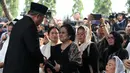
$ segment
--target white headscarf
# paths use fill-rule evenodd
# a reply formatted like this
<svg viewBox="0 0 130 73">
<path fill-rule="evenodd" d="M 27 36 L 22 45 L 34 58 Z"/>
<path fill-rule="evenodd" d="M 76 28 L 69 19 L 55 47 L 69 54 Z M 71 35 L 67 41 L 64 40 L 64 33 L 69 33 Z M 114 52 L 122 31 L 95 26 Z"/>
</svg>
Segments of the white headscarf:
<svg viewBox="0 0 130 73">
<path fill-rule="evenodd" d="M 77 44 L 80 51 L 83 52 L 91 42 L 91 36 L 89 35 L 91 35 L 90 31 L 88 27 L 84 25 L 81 25 L 77 27 L 76 30 L 76 36 L 75 43 Z M 77 36 L 77 31 L 79 27 L 83 27 L 85 30 L 86 37 L 84 43 L 82 43 L 79 47 L 78 42 L 79 44 Z"/>
<path fill-rule="evenodd" d="M 116 60 L 116 66 L 115 73 L 125 73 L 125 67 L 123 63 L 118 56 L 116 56 L 112 57 Z"/>
</svg>

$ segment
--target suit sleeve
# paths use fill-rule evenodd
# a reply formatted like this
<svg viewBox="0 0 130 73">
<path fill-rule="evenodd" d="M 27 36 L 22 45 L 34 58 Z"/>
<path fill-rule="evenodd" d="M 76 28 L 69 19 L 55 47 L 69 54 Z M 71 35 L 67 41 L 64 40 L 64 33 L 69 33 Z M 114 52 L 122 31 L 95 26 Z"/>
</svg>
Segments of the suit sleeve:
<svg viewBox="0 0 130 73">
<path fill-rule="evenodd" d="M 28 51 L 29 51 L 30 55 L 34 58 L 34 60 L 38 61 L 38 63 L 42 63 L 43 61 L 43 55 L 41 53 L 39 45 L 39 39 L 37 33 L 36 27 L 35 26 L 31 26 L 27 28 L 27 31 L 26 29 L 23 35 L 23 38 Z"/>
</svg>

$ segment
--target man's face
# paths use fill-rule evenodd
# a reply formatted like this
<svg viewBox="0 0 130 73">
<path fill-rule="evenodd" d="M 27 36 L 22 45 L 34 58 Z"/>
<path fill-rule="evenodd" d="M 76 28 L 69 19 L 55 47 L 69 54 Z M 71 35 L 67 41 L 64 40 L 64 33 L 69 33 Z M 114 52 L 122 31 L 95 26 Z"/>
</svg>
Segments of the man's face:
<svg viewBox="0 0 130 73">
<path fill-rule="evenodd" d="M 98 31 L 97 32 L 99 37 L 104 37 L 104 31 L 102 26 L 99 26 Z"/>
<path fill-rule="evenodd" d="M 123 15 L 118 15 L 117 17 L 118 21 L 122 21 L 123 19 Z"/>
<path fill-rule="evenodd" d="M 35 15 L 37 16 L 34 16 L 34 21 L 36 25 L 37 26 L 41 24 L 43 20 L 44 16 L 39 15 Z"/>
</svg>

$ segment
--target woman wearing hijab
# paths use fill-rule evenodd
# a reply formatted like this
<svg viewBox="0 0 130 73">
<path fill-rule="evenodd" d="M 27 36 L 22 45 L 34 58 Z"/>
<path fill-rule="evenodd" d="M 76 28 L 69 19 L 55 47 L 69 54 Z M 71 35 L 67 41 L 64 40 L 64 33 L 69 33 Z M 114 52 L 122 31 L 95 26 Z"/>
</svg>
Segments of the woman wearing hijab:
<svg viewBox="0 0 130 73">
<path fill-rule="evenodd" d="M 96 43 L 91 42 L 91 33 L 88 27 L 84 26 L 85 25 L 81 25 L 77 28 L 77 32 L 75 42 L 78 46 L 78 47 L 81 52 L 82 56 L 82 65 L 79 69 L 80 73 L 93 73 L 91 72 L 96 73 L 98 72 L 98 57 L 99 57 L 96 45 L 94 44 Z"/>
<path fill-rule="evenodd" d="M 119 33 L 115 32 L 111 32 L 108 36 L 107 40 L 109 45 L 107 48 L 108 48 L 103 54 L 103 58 L 104 62 L 103 60 L 104 64 L 103 67 L 104 65 L 104 70 L 107 63 L 108 59 L 114 56 L 118 56 L 122 61 L 125 59 L 129 58 L 128 52 L 122 48 L 123 39 L 121 35 Z"/>
<path fill-rule="evenodd" d="M 118 56 L 114 56 L 110 59 L 109 59 L 108 63 L 107 63 L 105 72 L 102 73 L 125 73 L 125 68 L 123 63 Z"/>
</svg>

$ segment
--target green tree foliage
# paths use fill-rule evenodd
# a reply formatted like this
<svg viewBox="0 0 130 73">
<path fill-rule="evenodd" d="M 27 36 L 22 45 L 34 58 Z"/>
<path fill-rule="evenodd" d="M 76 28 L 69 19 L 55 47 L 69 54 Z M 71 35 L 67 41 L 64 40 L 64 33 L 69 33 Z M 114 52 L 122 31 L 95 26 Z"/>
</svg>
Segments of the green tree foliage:
<svg viewBox="0 0 130 73">
<path fill-rule="evenodd" d="M 13 18 L 11 12 L 10 14 L 10 10 L 11 6 L 10 8 L 11 2 L 10 0 L 0 0 L 0 4 L 2 9 L 1 13 L 2 11 L 2 15 L 0 15 L 4 17 L 5 16 L 11 21 Z M 16 12 L 17 12 L 17 11 L 16 10 Z"/>
<path fill-rule="evenodd" d="M 14 19 L 18 14 L 18 10 L 19 0 L 5 0 L 7 7 L 8 11 L 10 11 L 10 12 Z M 0 6 L 0 11 L 2 8 Z M 3 15 L 3 12 L 0 13 L 1 14 L 2 13 Z M 3 11 L 4 10 L 2 10 L 2 11 Z"/>
<path fill-rule="evenodd" d="M 33 0 L 25 0 L 25 6 L 24 11 L 27 12 L 29 11 L 31 2 L 33 2 Z"/>
<path fill-rule="evenodd" d="M 44 4 L 43 1 L 44 0 L 39 0 L 38 3 L 43 4 Z"/>
<path fill-rule="evenodd" d="M 4 0 L 6 6 L 8 10 L 12 17 L 13 15 L 14 19 L 18 14 L 18 10 L 19 0 Z M 0 6 L 0 12 L 1 10 L 0 15 L 1 16 L 5 16 L 2 14 L 4 14 L 3 10 L 4 11 L 2 8 L 2 6 Z"/>
<path fill-rule="evenodd" d="M 77 12 L 82 13 L 83 8 L 84 9 L 83 5 L 82 0 L 73 0 L 74 2 L 74 4 L 72 10 L 72 14 L 76 13 Z"/>
<path fill-rule="evenodd" d="M 7 0 L 7 4 L 8 2 L 9 1 L 9 9 L 11 13 L 14 18 L 17 17 L 18 13 L 19 0 L 11 0 Z"/>
<path fill-rule="evenodd" d="M 0 6 L 0 17 L 4 15 L 1 14 L 3 13 L 2 6 Z"/>
<path fill-rule="evenodd" d="M 95 13 L 99 13 L 104 15 L 108 15 L 111 11 L 111 3 L 112 5 L 111 0 L 95 0 L 94 4 L 95 6 L 94 10 L 92 11 Z"/>
<path fill-rule="evenodd" d="M 129 14 L 130 12 L 130 0 L 127 0 L 126 6 L 127 4 L 127 10 Z"/>
<path fill-rule="evenodd" d="M 49 8 L 49 9 L 52 13 L 54 16 L 56 13 L 56 0 L 39 0 L 39 3 L 42 4 L 43 4 Z"/>
</svg>

